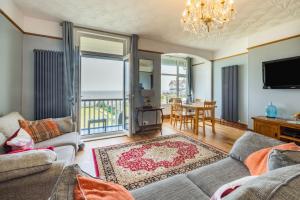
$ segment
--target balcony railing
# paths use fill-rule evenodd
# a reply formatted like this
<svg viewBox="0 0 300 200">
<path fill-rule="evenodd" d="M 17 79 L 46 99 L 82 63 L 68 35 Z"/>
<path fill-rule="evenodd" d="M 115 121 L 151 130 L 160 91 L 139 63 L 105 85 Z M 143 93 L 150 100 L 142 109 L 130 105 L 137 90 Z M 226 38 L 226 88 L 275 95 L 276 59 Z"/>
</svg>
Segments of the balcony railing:
<svg viewBox="0 0 300 200">
<path fill-rule="evenodd" d="M 123 129 L 123 116 L 124 104 L 123 99 L 81 99 L 81 135 L 90 135 L 99 133 L 119 131 Z"/>
</svg>

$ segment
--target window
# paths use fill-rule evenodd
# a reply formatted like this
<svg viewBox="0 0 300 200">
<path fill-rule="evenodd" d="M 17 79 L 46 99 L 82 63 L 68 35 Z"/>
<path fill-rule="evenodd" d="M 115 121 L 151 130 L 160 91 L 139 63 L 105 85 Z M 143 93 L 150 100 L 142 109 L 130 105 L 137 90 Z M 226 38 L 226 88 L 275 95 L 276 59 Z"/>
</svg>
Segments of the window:
<svg viewBox="0 0 300 200">
<path fill-rule="evenodd" d="M 185 101 L 187 96 L 187 62 L 185 59 L 181 58 L 175 58 L 171 57 L 173 58 L 162 58 L 161 73 L 161 104 L 168 104 L 170 99 L 173 98 L 182 98 L 183 101 Z"/>
</svg>

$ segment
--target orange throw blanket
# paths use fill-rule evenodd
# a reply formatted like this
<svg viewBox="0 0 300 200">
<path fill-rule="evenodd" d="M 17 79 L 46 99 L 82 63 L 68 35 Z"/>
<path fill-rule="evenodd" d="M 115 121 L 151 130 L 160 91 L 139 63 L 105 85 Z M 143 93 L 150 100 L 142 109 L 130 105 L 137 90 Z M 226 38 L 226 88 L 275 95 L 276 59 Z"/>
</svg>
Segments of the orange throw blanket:
<svg viewBox="0 0 300 200">
<path fill-rule="evenodd" d="M 284 144 L 273 147 L 262 149 L 251 154 L 250 154 L 244 162 L 244 163 L 248 168 L 252 176 L 257 176 L 267 172 L 268 170 L 267 164 L 268 162 L 268 158 L 270 153 L 273 149 L 284 150 L 289 150 L 300 151 L 300 147 L 298 146 L 294 143 L 287 143 L 289 144 Z"/>
<path fill-rule="evenodd" d="M 122 186 L 117 184 L 105 182 L 100 180 L 95 179 L 78 175 L 77 178 L 77 184 L 74 189 L 74 200 L 134 200 L 134 199 L 130 193 Z"/>
</svg>

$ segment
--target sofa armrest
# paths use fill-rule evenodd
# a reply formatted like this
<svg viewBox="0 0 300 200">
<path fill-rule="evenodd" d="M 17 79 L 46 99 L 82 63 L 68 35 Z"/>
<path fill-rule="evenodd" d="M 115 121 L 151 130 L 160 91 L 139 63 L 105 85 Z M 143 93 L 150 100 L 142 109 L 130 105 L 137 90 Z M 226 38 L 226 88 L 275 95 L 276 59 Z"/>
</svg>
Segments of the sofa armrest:
<svg viewBox="0 0 300 200">
<path fill-rule="evenodd" d="M 40 172 L 49 169 L 54 161 L 56 160 L 56 154 L 54 151 L 48 150 L 30 150 L 32 151 L 28 151 L 12 154 L 5 154 L 0 156 L 0 182 L 7 181 L 16 178 Z"/>
<path fill-rule="evenodd" d="M 51 192 L 55 185 L 65 166 L 63 162 L 55 161 L 50 167 L 49 169 L 42 171 L 37 173 L 3 182 L 0 183 L 0 191 L 6 191 L 4 192 L 0 192 L 0 200 L 9 200 L 13 199 L 18 200 L 46 200 L 51 196 Z"/>
<path fill-rule="evenodd" d="M 254 132 L 248 131 L 235 142 L 229 154 L 230 156 L 231 157 L 242 162 L 251 154 L 261 149 L 279 145 L 284 143 L 280 141 L 269 137 L 267 137 L 262 135 Z"/>
</svg>

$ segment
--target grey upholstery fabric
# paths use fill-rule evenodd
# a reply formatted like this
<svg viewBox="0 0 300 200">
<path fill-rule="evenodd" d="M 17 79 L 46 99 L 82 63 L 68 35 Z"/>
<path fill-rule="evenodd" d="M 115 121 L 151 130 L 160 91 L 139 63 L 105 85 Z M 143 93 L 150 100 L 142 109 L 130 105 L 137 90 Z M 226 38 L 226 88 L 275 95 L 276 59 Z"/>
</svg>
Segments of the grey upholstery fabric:
<svg viewBox="0 0 300 200">
<path fill-rule="evenodd" d="M 248 131 L 235 142 L 231 150 L 229 155 L 233 158 L 239 160 L 243 162 L 250 154 L 261 149 L 279 145 L 284 143 L 280 141 L 272 138 L 271 138 L 249 131 Z"/>
<path fill-rule="evenodd" d="M 250 175 L 248 169 L 240 162 L 229 157 L 227 158 L 207 166 L 202 167 L 198 169 L 192 171 L 187 174 L 187 177 L 195 184 L 205 192 L 208 196 L 212 196 L 217 189 L 223 185 L 237 179 Z"/>
<path fill-rule="evenodd" d="M 5 182 L 0 183 L 0 199 L 3 200 L 41 200 L 47 200 L 51 194 L 51 190 L 54 186 L 57 181 L 59 176 L 63 170 L 64 164 L 59 162 L 54 162 L 49 169 L 33 175 L 28 176 L 10 180 Z"/>
<path fill-rule="evenodd" d="M 300 153 L 299 151 L 281 150 L 274 149 L 269 155 L 268 162 L 268 169 L 271 170 L 272 170 L 288 166 L 298 164 L 300 164 Z"/>
<path fill-rule="evenodd" d="M 11 179 L 28 175 L 40 172 L 50 168 L 52 164 L 56 159 L 56 153 L 50 150 L 40 150 L 38 151 L 28 151 L 15 154 L 5 154 L 0 156 L 0 182 L 11 180 Z"/>
<path fill-rule="evenodd" d="M 294 165 L 292 166 L 286 167 L 271 171 L 252 180 L 251 180 L 242 186 L 237 189 L 226 197 L 223 199 L 228 200 L 299 200 L 300 196 L 300 165 Z"/>
<path fill-rule="evenodd" d="M 71 133 L 67 133 L 54 138 L 52 138 L 48 140 L 38 143 L 35 144 L 35 147 L 38 148 L 45 148 L 51 146 L 55 146 L 55 147 L 68 145 L 72 145 L 75 149 L 76 151 L 78 150 L 78 146 L 79 136 L 77 132 L 73 132 Z"/>
<path fill-rule="evenodd" d="M 49 200 L 73 200 L 73 191 L 76 181 L 76 176 L 79 174 L 83 176 L 91 177 L 91 176 L 82 171 L 78 165 L 71 165 L 66 167 L 65 167 L 62 173 L 54 187 Z"/>
<path fill-rule="evenodd" d="M 136 200 L 206 200 L 211 199 L 204 192 L 190 181 L 186 176 L 187 175 L 177 175 L 155 183 L 153 183 L 144 187 L 131 191 L 132 194 L 135 199 Z"/>
<path fill-rule="evenodd" d="M 57 159 L 58 161 L 62 161 L 67 165 L 73 164 L 75 157 L 75 150 L 73 146 L 68 145 L 68 146 L 55 147 L 54 150 L 55 151 L 57 155 Z"/>
</svg>

